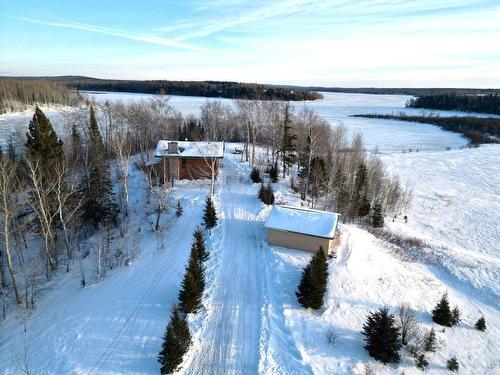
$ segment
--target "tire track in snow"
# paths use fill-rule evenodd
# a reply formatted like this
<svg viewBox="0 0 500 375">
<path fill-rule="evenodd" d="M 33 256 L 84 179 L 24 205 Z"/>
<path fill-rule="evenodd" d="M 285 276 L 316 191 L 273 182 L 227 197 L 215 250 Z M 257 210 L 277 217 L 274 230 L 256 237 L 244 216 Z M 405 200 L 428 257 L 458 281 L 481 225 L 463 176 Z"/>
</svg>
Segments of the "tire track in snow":
<svg viewBox="0 0 500 375">
<path fill-rule="evenodd" d="M 261 309 L 262 299 L 261 267 L 259 241 L 260 222 L 257 217 L 260 210 L 260 204 L 256 199 L 255 191 L 250 184 L 237 182 L 237 166 L 229 159 L 223 173 L 221 191 L 217 194 L 222 212 L 218 229 L 222 231 L 222 239 L 215 250 L 220 263 L 213 281 L 213 289 L 204 303 L 206 310 L 205 317 L 199 332 L 194 339 L 194 343 L 181 372 L 187 374 L 253 374 L 258 372 Z"/>
</svg>

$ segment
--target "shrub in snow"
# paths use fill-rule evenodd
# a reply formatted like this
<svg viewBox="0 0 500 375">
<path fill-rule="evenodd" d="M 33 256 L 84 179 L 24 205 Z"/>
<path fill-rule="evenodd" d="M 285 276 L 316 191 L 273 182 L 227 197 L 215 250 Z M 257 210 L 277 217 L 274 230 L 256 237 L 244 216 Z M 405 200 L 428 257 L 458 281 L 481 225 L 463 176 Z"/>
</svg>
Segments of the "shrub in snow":
<svg viewBox="0 0 500 375">
<path fill-rule="evenodd" d="M 274 194 L 272 187 L 270 183 L 269 182 L 265 188 L 263 183 L 262 182 L 258 193 L 259 200 L 260 199 L 265 205 L 270 205 L 274 204 L 275 199 Z"/>
<path fill-rule="evenodd" d="M 167 327 L 166 332 L 163 338 L 162 348 L 158 356 L 158 360 L 161 365 L 161 374 L 169 374 L 176 370 L 177 368 L 182 362 L 183 355 L 187 352 L 190 344 L 191 338 L 188 325 L 184 315 L 180 312 L 178 307 L 174 305 L 172 313 L 171 319 Z"/>
<path fill-rule="evenodd" d="M 206 205 L 204 211 L 203 221 L 206 229 L 211 229 L 216 226 L 218 218 L 215 209 L 213 202 L 210 196 L 207 197 Z"/>
<path fill-rule="evenodd" d="M 425 355 L 423 354 L 418 354 L 415 360 L 416 362 L 416 367 L 422 370 L 424 370 L 428 367 L 429 363 L 425 357 Z"/>
<path fill-rule="evenodd" d="M 311 260 L 302 273 L 302 277 L 296 293 L 297 299 L 301 305 L 307 308 L 319 309 L 322 307 L 324 295 L 326 291 L 327 285 L 328 267 L 327 258 L 321 246 L 318 251 L 313 256 Z"/>
<path fill-rule="evenodd" d="M 434 322 L 443 326 L 452 327 L 453 317 L 452 313 L 450 309 L 447 293 L 445 293 L 432 312 L 432 319 Z"/>
<path fill-rule="evenodd" d="M 176 212 L 176 216 L 179 217 L 182 215 L 183 211 L 180 201 L 180 200 L 177 201 Z"/>
<path fill-rule="evenodd" d="M 261 176 L 260 175 L 260 171 L 255 167 L 253 167 L 250 176 L 250 178 L 253 183 L 258 183 L 262 182 Z"/>
<path fill-rule="evenodd" d="M 475 323 L 475 327 L 477 330 L 484 331 L 486 330 L 486 325 L 484 316 L 480 318 L 479 318 L 477 322 Z"/>
<path fill-rule="evenodd" d="M 371 356 L 377 360 L 381 361 L 385 364 L 393 362 L 399 362 L 400 358 L 399 350 L 401 347 L 399 327 L 397 327 L 395 317 L 389 311 L 388 307 L 383 307 L 374 312 L 370 312 L 364 325 L 362 333 L 365 337 L 365 348 Z"/>
<path fill-rule="evenodd" d="M 455 372 L 457 372 L 459 369 L 459 364 L 457 358 L 454 356 L 447 360 L 447 366 L 448 370 Z"/>
<path fill-rule="evenodd" d="M 376 201 L 373 206 L 372 214 L 371 219 L 371 223 L 372 227 L 376 228 L 380 228 L 383 227 L 384 223 L 384 218 L 382 213 L 382 209 L 381 205 L 379 201 Z"/>
<path fill-rule="evenodd" d="M 337 341 L 338 337 L 336 333 L 333 329 L 328 329 L 325 334 L 326 339 L 329 344 L 334 345 Z"/>
</svg>

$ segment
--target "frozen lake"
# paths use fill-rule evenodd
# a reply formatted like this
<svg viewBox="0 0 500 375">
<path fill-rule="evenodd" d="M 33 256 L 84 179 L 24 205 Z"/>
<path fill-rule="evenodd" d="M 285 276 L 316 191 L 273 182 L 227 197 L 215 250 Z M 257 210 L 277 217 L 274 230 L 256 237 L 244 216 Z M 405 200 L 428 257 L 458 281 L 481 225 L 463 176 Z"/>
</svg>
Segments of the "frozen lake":
<svg viewBox="0 0 500 375">
<path fill-rule="evenodd" d="M 333 125 L 343 123 L 353 135 L 360 132 L 363 136 L 367 150 L 373 150 L 376 146 L 380 152 L 387 153 L 400 152 L 406 150 L 443 150 L 447 148 L 457 148 L 467 144 L 467 140 L 458 134 L 441 130 L 438 126 L 390 120 L 355 118 L 349 116 L 354 114 L 373 113 L 397 113 L 403 111 L 407 113 L 418 114 L 429 113 L 429 111 L 405 108 L 405 104 L 412 96 L 402 95 L 386 95 L 335 93 L 323 93 L 324 98 L 318 101 L 294 102 L 293 106 L 296 111 L 306 105 Z M 24 140 L 31 114 L 0 115 L 0 143 L 4 145 L 11 134 L 15 138 Z M 226 99 L 180 96 L 171 96 L 170 103 L 175 109 L 185 115 L 199 115 L 201 105 L 208 100 L 218 100 L 224 103 L 233 103 L 233 99 Z M 150 99 L 153 95 L 145 94 L 106 92 L 88 92 L 84 94 L 98 102 L 121 100 L 127 102 Z M 58 131 L 63 137 L 66 132 L 63 112 L 55 110 L 46 110 L 47 114 Z M 443 115 L 466 115 L 460 112 L 438 111 Z"/>
</svg>

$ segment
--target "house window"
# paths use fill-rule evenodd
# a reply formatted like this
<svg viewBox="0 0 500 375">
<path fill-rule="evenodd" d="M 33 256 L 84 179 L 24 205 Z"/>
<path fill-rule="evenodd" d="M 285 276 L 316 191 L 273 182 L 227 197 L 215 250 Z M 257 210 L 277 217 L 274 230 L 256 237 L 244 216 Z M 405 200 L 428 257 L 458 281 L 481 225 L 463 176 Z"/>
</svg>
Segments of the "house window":
<svg viewBox="0 0 500 375">
<path fill-rule="evenodd" d="M 186 169 L 187 164 L 187 160 L 183 158 L 182 160 L 181 158 L 181 163 L 182 169 Z"/>
</svg>

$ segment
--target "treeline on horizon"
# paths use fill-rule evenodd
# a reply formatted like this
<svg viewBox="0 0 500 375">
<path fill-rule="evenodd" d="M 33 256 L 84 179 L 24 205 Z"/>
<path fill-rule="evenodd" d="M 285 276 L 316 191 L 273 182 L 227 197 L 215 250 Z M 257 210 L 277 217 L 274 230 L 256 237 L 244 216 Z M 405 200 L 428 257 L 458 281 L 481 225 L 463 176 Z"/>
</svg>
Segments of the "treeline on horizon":
<svg viewBox="0 0 500 375">
<path fill-rule="evenodd" d="M 423 108 L 441 110 L 457 110 L 467 112 L 474 112 L 500 115 L 500 96 L 496 93 L 481 95 L 467 95 L 451 93 L 445 94 L 422 96 L 408 101 L 407 106 L 415 108 Z"/>
<path fill-rule="evenodd" d="M 372 94 L 383 95 L 410 95 L 418 97 L 423 96 L 446 94 L 469 95 L 477 95 L 498 94 L 500 93 L 500 89 L 486 89 L 464 88 L 388 88 L 366 87 L 348 88 L 350 87 L 331 87 L 311 86 L 303 87 L 290 85 L 285 87 L 296 88 L 301 88 L 308 91 L 327 92 L 350 93 Z"/>
<path fill-rule="evenodd" d="M 20 79 L 0 77 L 0 113 L 12 112 L 25 109 L 36 104 L 54 104 L 72 106 L 77 105 L 82 99 L 78 93 L 74 90 L 70 89 L 61 83 L 52 81 L 36 79 Z"/>
<path fill-rule="evenodd" d="M 176 95 L 226 98 L 235 99 L 300 101 L 321 99 L 322 95 L 316 92 L 302 89 L 250 83 L 215 81 L 180 81 L 158 80 L 116 80 L 100 79 L 84 77 L 48 77 L 48 79 L 61 83 L 71 88 L 84 91 L 105 91 L 139 93 Z"/>
<path fill-rule="evenodd" d="M 358 117 L 395 120 L 439 125 L 442 129 L 455 132 L 462 134 L 469 140 L 472 145 L 476 145 L 488 143 L 497 143 L 500 136 L 500 118 L 485 118 L 469 116 L 463 116 L 443 117 L 430 115 L 426 116 L 414 116 L 401 113 L 397 115 L 379 114 L 369 114 L 353 115 L 353 117 Z"/>
</svg>

